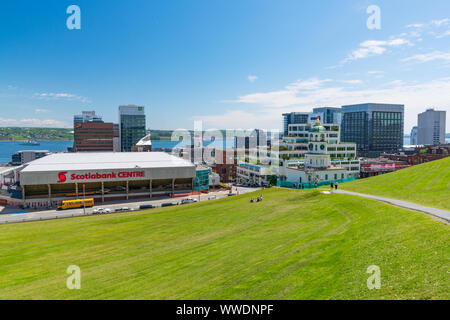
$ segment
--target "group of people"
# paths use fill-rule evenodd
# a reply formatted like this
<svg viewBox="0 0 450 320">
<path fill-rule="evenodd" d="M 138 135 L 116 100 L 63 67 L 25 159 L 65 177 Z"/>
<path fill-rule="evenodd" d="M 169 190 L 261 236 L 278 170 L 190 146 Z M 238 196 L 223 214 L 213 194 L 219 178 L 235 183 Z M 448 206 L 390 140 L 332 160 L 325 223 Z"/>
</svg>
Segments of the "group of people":
<svg viewBox="0 0 450 320">
<path fill-rule="evenodd" d="M 256 202 L 262 202 L 263 200 L 263 196 L 262 195 L 256 198 Z M 254 198 L 251 198 L 250 200 L 250 204 L 251 203 L 255 202 Z"/>
<path fill-rule="evenodd" d="M 338 182 L 332 182 L 331 181 L 330 186 L 332 190 L 333 188 L 337 190 L 338 188 Z"/>
</svg>

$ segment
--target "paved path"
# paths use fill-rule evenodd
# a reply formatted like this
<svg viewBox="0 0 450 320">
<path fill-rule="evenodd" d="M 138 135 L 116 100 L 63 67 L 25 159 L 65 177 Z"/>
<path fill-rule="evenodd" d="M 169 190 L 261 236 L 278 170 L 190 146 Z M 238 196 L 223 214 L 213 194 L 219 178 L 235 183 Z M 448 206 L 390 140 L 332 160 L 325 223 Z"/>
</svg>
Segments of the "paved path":
<svg viewBox="0 0 450 320">
<path fill-rule="evenodd" d="M 450 211 L 423 206 L 413 203 L 405 201 L 370 195 L 357 193 L 349 191 L 341 190 L 333 190 L 333 193 L 343 194 L 362 197 L 376 200 L 391 204 L 397 206 L 408 209 L 425 213 L 446 221 L 448 223 L 450 223 Z"/>
</svg>

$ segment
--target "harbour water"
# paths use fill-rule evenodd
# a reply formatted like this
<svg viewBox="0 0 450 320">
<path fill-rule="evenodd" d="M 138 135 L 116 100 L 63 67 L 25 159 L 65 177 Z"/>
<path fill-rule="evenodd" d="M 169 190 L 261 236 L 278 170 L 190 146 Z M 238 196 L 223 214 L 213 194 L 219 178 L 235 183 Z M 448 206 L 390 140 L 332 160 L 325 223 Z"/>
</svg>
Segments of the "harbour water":
<svg viewBox="0 0 450 320">
<path fill-rule="evenodd" d="M 67 151 L 67 148 L 73 146 L 73 141 L 37 141 L 41 144 L 37 146 L 25 145 L 21 145 L 20 142 L 16 142 L 0 141 L 0 164 L 6 164 L 10 162 L 13 154 L 19 151 L 24 150 L 47 150 L 51 152 L 58 152 Z M 171 149 L 175 147 L 182 147 L 190 143 L 190 141 L 175 141 L 154 140 L 152 143 L 154 149 Z M 225 147 L 230 149 L 234 144 L 233 140 L 220 141 L 222 140 L 218 140 L 213 142 L 209 141 L 204 143 L 205 146 L 211 145 L 221 148 Z"/>
<path fill-rule="evenodd" d="M 73 147 L 73 141 L 37 141 L 41 144 L 37 146 L 33 145 L 22 145 L 18 142 L 0 141 L 0 164 L 8 164 L 11 160 L 11 156 L 15 153 L 22 150 L 47 150 L 51 152 L 57 152 L 66 151 L 68 147 Z"/>
</svg>

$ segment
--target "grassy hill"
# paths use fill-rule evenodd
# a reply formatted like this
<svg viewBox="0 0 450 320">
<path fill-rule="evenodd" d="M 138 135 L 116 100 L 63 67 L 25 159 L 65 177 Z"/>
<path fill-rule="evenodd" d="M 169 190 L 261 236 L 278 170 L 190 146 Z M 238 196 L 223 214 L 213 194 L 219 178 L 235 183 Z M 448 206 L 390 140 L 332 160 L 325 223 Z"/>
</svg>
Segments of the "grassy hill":
<svg viewBox="0 0 450 320">
<path fill-rule="evenodd" d="M 384 175 L 355 181 L 350 183 L 342 184 L 342 189 L 362 193 L 381 196 L 413 202 L 427 206 L 444 209 L 450 209 L 450 157 L 447 158 L 415 166 Z"/>
<path fill-rule="evenodd" d="M 250 204 L 248 195 L 176 207 L 137 212 L 0 226 L 0 299 L 254 299 L 449 299 L 448 263 L 450 256 L 448 245 L 450 238 L 449 226 L 422 214 L 360 198 L 337 194 L 327 195 L 312 191 L 272 189 L 264 191 L 264 202 Z M 81 290 L 67 290 L 66 285 L 68 265 L 79 265 L 82 275 Z M 368 290 L 366 283 L 369 276 L 366 271 L 371 264 L 381 267 L 381 290 Z"/>
<path fill-rule="evenodd" d="M 61 141 L 73 140 L 73 129 L 67 128 L 37 128 L 15 127 L 0 127 L 0 139 L 5 140 L 11 139 L 15 141 L 26 140 L 38 140 L 57 141 Z"/>
</svg>

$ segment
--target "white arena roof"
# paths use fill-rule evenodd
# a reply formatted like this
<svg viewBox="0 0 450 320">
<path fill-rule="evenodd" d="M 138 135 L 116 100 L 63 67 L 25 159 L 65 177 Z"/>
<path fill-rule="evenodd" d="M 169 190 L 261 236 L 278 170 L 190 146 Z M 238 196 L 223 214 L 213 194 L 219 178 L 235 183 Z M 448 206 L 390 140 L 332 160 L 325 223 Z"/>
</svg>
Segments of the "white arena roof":
<svg viewBox="0 0 450 320">
<path fill-rule="evenodd" d="M 192 163 L 184 159 L 162 152 L 125 152 L 123 153 L 59 153 L 50 155 L 30 162 L 21 172 L 24 173 L 54 171 L 59 171 L 100 170 L 123 169 L 129 169 L 176 168 L 189 168 L 196 167 Z"/>
</svg>

